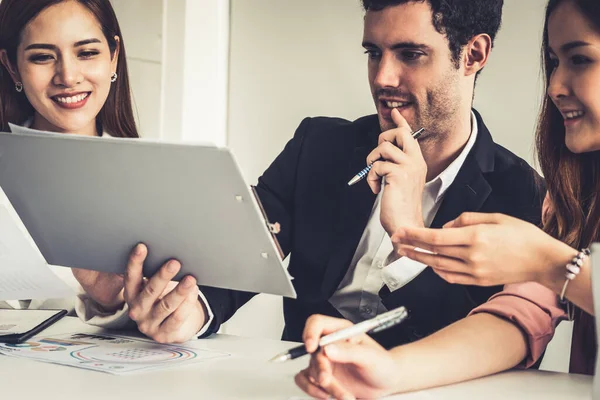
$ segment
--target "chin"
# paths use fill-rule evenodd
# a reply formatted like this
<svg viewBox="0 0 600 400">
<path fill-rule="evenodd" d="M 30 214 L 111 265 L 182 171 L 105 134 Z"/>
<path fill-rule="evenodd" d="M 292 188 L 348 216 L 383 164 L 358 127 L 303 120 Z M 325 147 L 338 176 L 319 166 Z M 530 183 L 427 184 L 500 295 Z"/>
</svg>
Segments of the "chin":
<svg viewBox="0 0 600 400">
<path fill-rule="evenodd" d="M 600 150 L 600 141 L 595 141 L 569 140 L 567 139 L 565 144 L 569 151 L 575 154 L 580 154 L 592 152 Z"/>
</svg>

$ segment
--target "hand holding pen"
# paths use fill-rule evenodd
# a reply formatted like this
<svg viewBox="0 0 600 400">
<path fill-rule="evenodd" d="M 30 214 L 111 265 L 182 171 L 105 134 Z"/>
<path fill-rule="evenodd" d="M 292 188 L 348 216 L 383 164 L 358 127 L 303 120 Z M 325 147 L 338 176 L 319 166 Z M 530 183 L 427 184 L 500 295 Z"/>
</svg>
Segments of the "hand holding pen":
<svg viewBox="0 0 600 400">
<path fill-rule="evenodd" d="M 372 168 L 373 167 L 373 163 L 369 164 L 369 165 L 359 172 L 348 182 L 348 186 L 351 186 L 357 183 L 366 177 Z M 421 136 L 424 131 L 424 128 L 421 128 L 416 131 L 412 133 L 411 134 L 412 138 L 416 140 Z"/>
<path fill-rule="evenodd" d="M 359 323 L 355 325 L 351 325 L 346 328 L 320 338 L 318 346 L 323 347 L 336 342 L 349 339 L 365 333 L 375 333 L 387 329 L 400 323 L 409 315 L 407 311 L 403 306 L 399 308 L 389 311 L 371 319 Z M 302 356 L 308 354 L 308 345 L 300 345 L 276 356 L 270 361 L 275 362 L 281 362 L 297 358 Z"/>
<path fill-rule="evenodd" d="M 349 399 L 360 398 L 378 398 L 395 392 L 398 379 L 402 374 L 393 351 L 388 351 L 370 337 L 363 334 L 325 346 L 321 346 L 321 351 L 316 351 L 319 343 L 332 333 L 345 331 L 356 326 L 347 320 L 319 315 L 314 315 L 307 321 L 303 335 L 306 347 L 311 353 L 310 365 L 296 375 L 295 382 L 300 388 L 312 397 L 319 398 Z M 407 311 L 402 307 L 389 312 L 394 312 L 401 316 Z"/>
<path fill-rule="evenodd" d="M 385 189 L 381 197 L 380 221 L 390 237 L 401 227 L 424 227 L 422 209 L 423 193 L 427 177 L 427 166 L 420 145 L 413 137 L 412 129 L 398 110 L 394 108 L 391 115 L 397 127 L 381 133 L 379 137 L 379 145 L 367 156 L 366 163 L 373 166 L 365 178 L 374 194 L 379 194 L 382 188 L 382 180 Z"/>
</svg>

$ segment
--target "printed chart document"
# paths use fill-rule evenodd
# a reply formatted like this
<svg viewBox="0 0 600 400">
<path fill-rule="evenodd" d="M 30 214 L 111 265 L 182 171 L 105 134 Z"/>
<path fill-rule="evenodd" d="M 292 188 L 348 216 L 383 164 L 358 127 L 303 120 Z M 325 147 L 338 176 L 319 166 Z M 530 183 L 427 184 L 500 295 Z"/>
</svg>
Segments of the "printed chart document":
<svg viewBox="0 0 600 400">
<path fill-rule="evenodd" d="M 43 298 L 47 299 L 68 297 L 74 295 L 73 290 L 51 271 L 44 258 L 3 191 L 0 187 L 0 301 Z"/>
<path fill-rule="evenodd" d="M 118 375 L 189 365 L 222 358 L 229 357 L 228 353 L 176 345 L 161 344 L 146 340 L 114 335 L 76 333 L 51 336 L 38 336 L 18 345 L 0 344 L 0 354 L 22 358 L 86 369 Z"/>
</svg>

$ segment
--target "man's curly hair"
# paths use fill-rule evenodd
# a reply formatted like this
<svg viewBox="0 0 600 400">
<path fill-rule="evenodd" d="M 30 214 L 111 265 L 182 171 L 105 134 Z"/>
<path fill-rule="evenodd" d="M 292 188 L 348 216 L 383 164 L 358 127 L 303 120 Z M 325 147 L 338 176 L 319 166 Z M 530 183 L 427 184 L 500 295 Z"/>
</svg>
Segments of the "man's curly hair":
<svg viewBox="0 0 600 400">
<path fill-rule="evenodd" d="M 475 36 L 479 34 L 488 34 L 492 40 L 492 45 L 501 24 L 503 0 L 361 0 L 365 11 L 379 11 L 389 7 L 412 2 L 427 2 L 432 10 L 432 23 L 436 30 L 447 37 L 452 59 L 458 69 L 463 47 Z"/>
</svg>

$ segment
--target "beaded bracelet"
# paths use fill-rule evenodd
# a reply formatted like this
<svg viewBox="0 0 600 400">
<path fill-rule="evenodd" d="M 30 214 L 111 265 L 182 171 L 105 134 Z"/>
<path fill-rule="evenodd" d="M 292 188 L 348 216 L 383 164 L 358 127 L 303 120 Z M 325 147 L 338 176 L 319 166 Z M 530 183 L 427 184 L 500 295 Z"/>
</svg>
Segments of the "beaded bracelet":
<svg viewBox="0 0 600 400">
<path fill-rule="evenodd" d="M 562 289 L 560 296 L 560 300 L 564 303 L 565 301 L 564 297 L 569 283 L 572 280 L 580 273 L 583 262 L 586 257 L 590 255 L 590 250 L 587 248 L 583 248 L 571 261 L 571 262 L 566 265 L 565 282 Z"/>
</svg>

